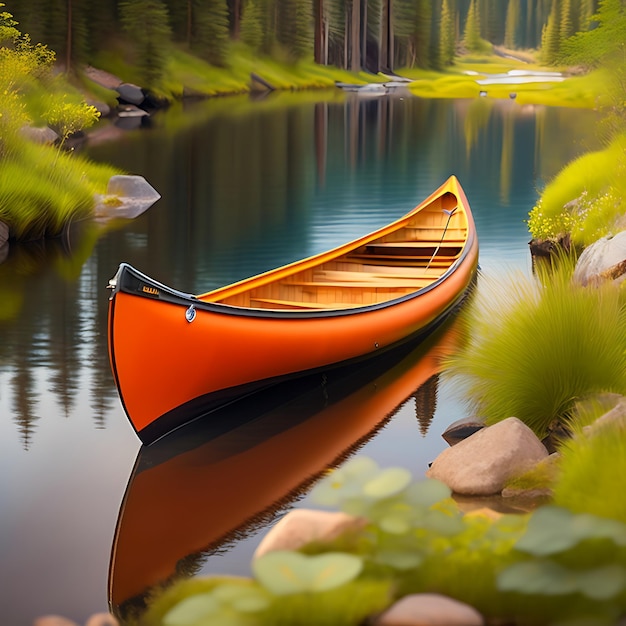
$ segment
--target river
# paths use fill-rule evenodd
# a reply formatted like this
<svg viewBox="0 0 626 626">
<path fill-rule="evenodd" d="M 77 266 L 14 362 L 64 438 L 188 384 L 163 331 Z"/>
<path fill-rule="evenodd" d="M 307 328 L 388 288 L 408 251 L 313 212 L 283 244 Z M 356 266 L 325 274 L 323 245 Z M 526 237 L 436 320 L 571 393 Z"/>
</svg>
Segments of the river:
<svg viewBox="0 0 626 626">
<path fill-rule="evenodd" d="M 525 220 L 543 184 L 573 157 L 596 146 L 593 112 L 523 105 L 514 100 L 422 100 L 403 93 L 368 99 L 331 91 L 276 95 L 255 102 L 242 96 L 184 104 L 154 116 L 149 125 L 136 129 L 108 128 L 116 140 L 87 142 L 86 154 L 146 178 L 163 197 L 136 220 L 77 225 L 65 240 L 12 247 L 0 268 L 0 577 L 2 622 L 14 626 L 29 626 L 37 615 L 57 613 L 82 623 L 90 613 L 107 609 L 109 559 L 115 543 L 114 601 L 126 612 L 140 605 L 144 589 L 178 571 L 185 575 L 214 573 L 247 574 L 250 556 L 268 524 L 293 506 L 310 506 L 307 490 L 328 462 L 340 462 L 358 450 L 385 466 L 402 464 L 419 477 L 445 444 L 440 434 L 450 422 L 467 415 L 450 382 L 433 377 L 432 355 L 449 339 L 445 332 L 423 348 L 354 379 L 329 380 L 327 386 L 283 390 L 281 398 L 264 399 L 265 417 L 219 437 L 196 433 L 187 440 L 140 453 L 140 445 L 124 415 L 109 372 L 106 340 L 107 283 L 122 260 L 182 291 L 200 292 L 328 248 L 397 218 L 455 173 L 472 205 L 479 235 L 481 272 L 486 275 L 531 271 Z M 116 531 L 118 514 L 128 484 L 127 516 Z M 157 534 L 143 534 L 159 516 L 169 512 Z M 129 519 L 135 502 L 142 503 L 143 517 Z"/>
</svg>

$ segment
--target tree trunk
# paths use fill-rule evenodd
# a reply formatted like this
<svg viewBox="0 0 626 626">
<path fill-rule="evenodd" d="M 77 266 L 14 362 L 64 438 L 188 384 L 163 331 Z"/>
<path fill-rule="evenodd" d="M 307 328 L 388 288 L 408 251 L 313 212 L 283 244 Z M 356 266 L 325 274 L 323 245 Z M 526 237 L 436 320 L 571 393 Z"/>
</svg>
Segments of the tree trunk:
<svg viewBox="0 0 626 626">
<path fill-rule="evenodd" d="M 360 26 L 361 18 L 360 4 L 361 0 L 352 0 L 351 31 L 351 40 L 350 44 L 351 52 L 350 70 L 357 72 L 361 70 L 361 59 L 360 34 L 361 30 Z"/>
</svg>

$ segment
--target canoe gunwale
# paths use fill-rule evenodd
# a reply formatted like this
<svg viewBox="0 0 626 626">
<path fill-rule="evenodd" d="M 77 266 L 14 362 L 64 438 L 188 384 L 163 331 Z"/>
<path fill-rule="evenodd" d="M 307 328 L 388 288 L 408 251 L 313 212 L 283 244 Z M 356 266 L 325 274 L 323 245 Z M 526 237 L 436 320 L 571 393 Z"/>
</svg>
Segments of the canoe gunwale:
<svg viewBox="0 0 626 626">
<path fill-rule="evenodd" d="M 473 247 L 475 233 L 472 229 L 469 233 L 461 254 L 441 276 L 431 283 L 410 293 L 381 302 L 361 306 L 308 310 L 292 310 L 270 309 L 240 307 L 226 304 L 205 301 L 192 294 L 176 290 L 146 275 L 127 263 L 121 263 L 115 276 L 109 283 L 113 291 L 109 299 L 113 299 L 118 292 L 186 307 L 192 306 L 199 311 L 206 311 L 217 314 L 261 318 L 291 319 L 322 318 L 361 314 L 391 307 L 420 296 L 436 288 L 461 266 Z"/>
</svg>

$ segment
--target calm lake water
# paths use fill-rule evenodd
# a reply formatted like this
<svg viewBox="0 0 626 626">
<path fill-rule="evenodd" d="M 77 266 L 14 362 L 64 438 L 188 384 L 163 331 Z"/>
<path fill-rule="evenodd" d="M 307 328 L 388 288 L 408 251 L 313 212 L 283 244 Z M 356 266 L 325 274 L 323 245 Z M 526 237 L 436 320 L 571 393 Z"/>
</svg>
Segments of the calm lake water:
<svg viewBox="0 0 626 626">
<path fill-rule="evenodd" d="M 150 586 L 175 574 L 248 573 L 249 559 L 267 525 L 293 506 L 308 506 L 307 489 L 329 463 L 337 463 L 359 450 L 385 466 L 401 464 L 421 478 L 429 462 L 446 446 L 440 435 L 449 423 L 467 415 L 450 382 L 433 377 L 435 356 L 451 340 L 445 329 L 423 347 L 365 371 L 285 389 L 220 417 L 222 422 L 261 416 L 226 434 L 193 432 L 144 451 L 126 420 L 109 373 L 106 340 L 107 283 L 122 260 L 183 291 L 200 292 L 331 247 L 399 217 L 455 173 L 470 199 L 478 228 L 482 273 L 492 275 L 513 271 L 530 272 L 525 220 L 543 184 L 574 156 L 594 146 L 594 116 L 591 112 L 518 105 L 517 101 L 467 100 L 424 100 L 403 96 L 359 100 L 333 92 L 270 97 L 258 102 L 236 97 L 177 107 L 155 117 L 148 128 L 121 131 L 114 141 L 91 141 L 86 149 L 90 157 L 115 164 L 132 174 L 144 175 L 163 198 L 137 220 L 78 226 L 67 240 L 12 248 L 0 268 L 0 610 L 3 625 L 28 626 L 37 615 L 57 613 L 82 623 L 90 613 L 106 609 L 109 598 L 108 570 L 112 548 L 116 544 L 112 597 L 126 614 L 141 603 L 141 594 Z M 128 484 L 127 507 L 116 534 L 118 514 Z"/>
</svg>

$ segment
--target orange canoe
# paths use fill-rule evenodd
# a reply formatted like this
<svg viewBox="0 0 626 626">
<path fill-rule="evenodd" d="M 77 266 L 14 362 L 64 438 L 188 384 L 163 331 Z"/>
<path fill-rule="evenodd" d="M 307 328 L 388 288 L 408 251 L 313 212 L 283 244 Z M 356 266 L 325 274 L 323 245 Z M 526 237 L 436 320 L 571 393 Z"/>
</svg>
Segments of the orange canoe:
<svg viewBox="0 0 626 626">
<path fill-rule="evenodd" d="M 467 199 L 456 178 L 452 176 L 445 184 L 405 216 L 380 229 L 334 249 L 200 295 L 182 293 L 152 279 L 124 263 L 108 286 L 112 289 L 109 306 L 109 357 L 123 407 L 142 442 L 150 443 L 192 419 L 277 382 L 366 358 L 391 348 L 419 334 L 429 332 L 444 319 L 463 298 L 474 279 L 478 262 L 478 240 Z"/>
<path fill-rule="evenodd" d="M 112 611 L 126 624 L 129 615 L 141 611 L 154 593 L 181 578 L 192 576 L 210 555 L 223 553 L 226 547 L 266 527 L 273 520 L 285 513 L 329 468 L 339 465 L 389 422 L 407 400 L 414 403 L 416 432 L 425 432 L 434 414 L 440 362 L 458 343 L 455 326 L 440 329 L 418 345 L 412 342 L 355 366 L 335 369 L 327 375 L 312 375 L 265 390 L 230 407 L 215 411 L 211 420 L 197 421 L 140 450 L 121 505 L 112 549 L 109 576 L 109 597 Z"/>
</svg>

